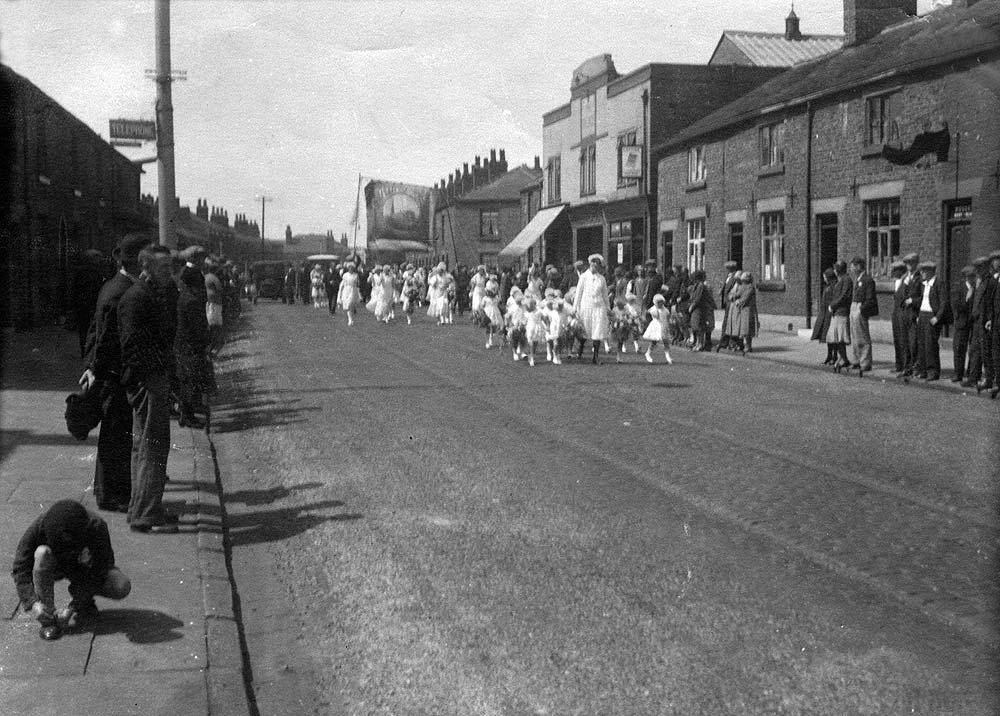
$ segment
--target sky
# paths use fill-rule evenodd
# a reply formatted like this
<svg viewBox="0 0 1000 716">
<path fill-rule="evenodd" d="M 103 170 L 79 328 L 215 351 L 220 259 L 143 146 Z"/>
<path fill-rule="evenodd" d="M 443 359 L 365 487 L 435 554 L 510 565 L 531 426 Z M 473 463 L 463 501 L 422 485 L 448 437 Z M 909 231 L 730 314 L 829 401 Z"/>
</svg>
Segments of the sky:
<svg viewBox="0 0 1000 716">
<path fill-rule="evenodd" d="M 476 156 L 504 148 L 510 165 L 529 163 L 541 152 L 541 114 L 568 102 L 571 72 L 588 58 L 609 52 L 621 74 L 651 62 L 706 63 L 725 29 L 783 32 L 789 0 L 721 0 L 697 3 L 673 0 L 577 1 L 355 0 L 260 1 L 174 0 L 171 4 L 172 67 L 187 72 L 187 81 L 173 83 L 176 185 L 181 204 L 194 208 L 197 198 L 260 222 L 261 196 L 268 196 L 265 234 L 278 239 L 288 224 L 295 233 L 349 232 L 359 176 L 431 185 Z M 107 139 L 110 118 L 154 119 L 155 85 L 144 72 L 155 67 L 154 0 L 6 0 L 0 3 L 0 60 L 24 76 Z M 836 0 L 796 0 L 795 7 L 804 34 L 842 34 L 842 4 Z M 142 192 L 156 194 L 156 164 L 146 164 Z M 153 155 L 153 145 L 121 150 L 132 159 Z M 918 12 L 929 11 L 933 0 L 918 0 Z"/>
</svg>

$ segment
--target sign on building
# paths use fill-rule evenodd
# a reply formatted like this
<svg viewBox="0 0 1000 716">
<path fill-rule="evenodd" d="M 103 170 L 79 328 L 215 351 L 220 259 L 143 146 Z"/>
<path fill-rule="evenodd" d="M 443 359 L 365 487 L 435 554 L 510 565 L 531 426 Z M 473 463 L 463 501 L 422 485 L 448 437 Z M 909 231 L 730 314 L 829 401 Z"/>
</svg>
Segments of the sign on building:
<svg viewBox="0 0 1000 716">
<path fill-rule="evenodd" d="M 156 121 L 148 120 L 109 119 L 109 137 L 112 139 L 154 141 L 156 140 Z"/>
<path fill-rule="evenodd" d="M 642 147 L 633 145 L 629 146 L 624 145 L 619 148 L 620 153 L 621 173 L 621 178 L 641 178 L 643 175 Z"/>
</svg>

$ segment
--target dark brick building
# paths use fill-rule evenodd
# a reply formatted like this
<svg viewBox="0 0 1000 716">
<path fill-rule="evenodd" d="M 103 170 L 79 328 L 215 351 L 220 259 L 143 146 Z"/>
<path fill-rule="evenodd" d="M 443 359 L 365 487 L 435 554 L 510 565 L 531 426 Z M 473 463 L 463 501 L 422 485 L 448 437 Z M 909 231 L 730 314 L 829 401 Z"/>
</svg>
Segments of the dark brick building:
<svg viewBox="0 0 1000 716">
<path fill-rule="evenodd" d="M 720 275 L 726 260 L 734 259 L 759 279 L 761 320 L 781 327 L 806 325 L 817 312 L 821 272 L 838 258 L 865 257 L 878 284 L 881 318 L 890 317 L 889 264 L 912 250 L 941 263 L 939 272 L 950 280 L 971 259 L 1000 245 L 1000 0 L 982 0 L 940 9 L 918 19 L 915 0 L 845 0 L 845 48 L 794 68 L 697 122 L 659 147 L 659 239 L 672 248 L 672 261 Z"/>
<path fill-rule="evenodd" d="M 0 64 L 9 120 L 10 155 L 2 158 L 9 173 L 4 200 L 7 209 L 0 232 L 5 258 L 4 290 L 8 309 L 6 321 L 21 328 L 60 322 L 72 306 L 70 279 L 81 251 L 96 248 L 109 257 L 118 239 L 127 232 L 151 226 L 140 210 L 140 169 L 106 142 L 100 136 L 27 79 Z"/>
<path fill-rule="evenodd" d="M 500 149 L 499 157 L 494 149 L 486 161 L 477 156 L 471 168 L 468 164 L 435 186 L 432 237 L 432 251 L 427 262 L 445 261 L 448 265 L 463 264 L 471 267 L 480 264 L 497 265 L 499 253 L 518 233 L 523 226 L 522 190 L 537 185 L 541 177 L 541 169 L 537 160 L 534 167 L 522 165 L 509 170 L 504 150 Z"/>
</svg>

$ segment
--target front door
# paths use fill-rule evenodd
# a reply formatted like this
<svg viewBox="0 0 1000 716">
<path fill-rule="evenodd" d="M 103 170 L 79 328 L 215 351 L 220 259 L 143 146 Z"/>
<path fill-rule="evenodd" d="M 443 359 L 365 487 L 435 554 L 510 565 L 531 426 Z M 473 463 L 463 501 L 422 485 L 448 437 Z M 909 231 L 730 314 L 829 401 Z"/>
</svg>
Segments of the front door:
<svg viewBox="0 0 1000 716">
<path fill-rule="evenodd" d="M 828 268 L 832 268 L 838 257 L 838 217 L 836 213 L 829 213 L 816 215 L 816 221 L 819 249 L 819 270 L 820 274 Z"/>
<path fill-rule="evenodd" d="M 972 213 L 971 201 L 964 201 L 951 204 L 947 208 L 947 226 L 944 255 L 945 259 L 944 273 L 948 287 L 959 279 L 962 267 L 971 263 L 971 241 L 970 228 Z"/>
<path fill-rule="evenodd" d="M 727 254 L 727 260 L 736 262 L 738 271 L 743 269 L 743 246 L 744 226 L 742 222 L 738 223 L 732 223 L 728 225 L 729 231 L 729 244 Z"/>
<path fill-rule="evenodd" d="M 604 256 L 604 234 L 603 227 L 599 225 L 595 226 L 581 227 L 576 230 L 576 259 L 586 262 L 589 255 L 596 253 Z"/>
</svg>

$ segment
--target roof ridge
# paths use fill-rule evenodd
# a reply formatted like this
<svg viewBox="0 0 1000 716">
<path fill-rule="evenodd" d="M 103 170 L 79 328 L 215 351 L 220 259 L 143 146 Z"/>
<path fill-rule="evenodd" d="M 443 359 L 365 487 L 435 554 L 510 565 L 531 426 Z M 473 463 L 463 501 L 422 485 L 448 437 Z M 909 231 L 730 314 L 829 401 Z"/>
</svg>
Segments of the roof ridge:
<svg viewBox="0 0 1000 716">
<path fill-rule="evenodd" d="M 752 36 L 757 37 L 766 37 L 786 39 L 784 32 L 771 32 L 748 30 L 723 30 L 723 34 Z M 796 42 L 808 39 L 842 39 L 846 36 L 842 34 L 825 34 L 803 33 L 800 39 L 796 40 L 790 40 L 788 41 Z"/>
</svg>

